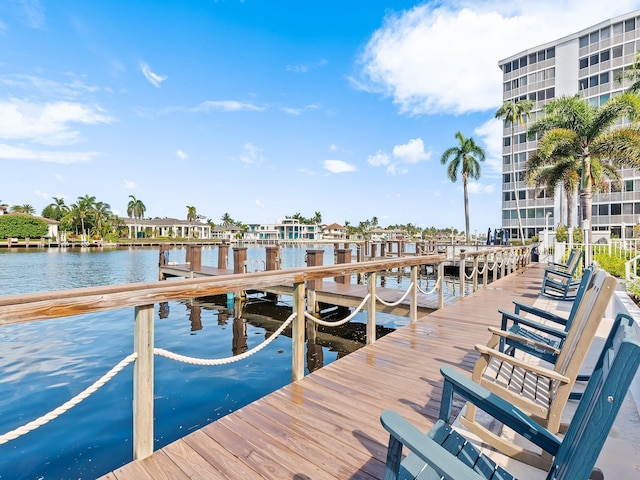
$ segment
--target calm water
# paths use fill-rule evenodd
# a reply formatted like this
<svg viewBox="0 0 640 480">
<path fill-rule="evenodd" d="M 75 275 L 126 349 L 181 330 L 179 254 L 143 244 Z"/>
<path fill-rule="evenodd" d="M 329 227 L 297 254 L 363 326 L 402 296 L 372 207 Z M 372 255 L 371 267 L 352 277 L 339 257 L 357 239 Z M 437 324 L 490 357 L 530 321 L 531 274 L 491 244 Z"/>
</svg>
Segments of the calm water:
<svg viewBox="0 0 640 480">
<path fill-rule="evenodd" d="M 0 434 L 21 426 L 59 406 L 90 385 L 133 351 L 133 308 L 0 328 Z M 73 409 L 42 427 L 0 447 L 0 479 L 92 479 L 132 460 L 132 367 L 128 366 L 100 390 Z M 289 383 L 291 378 L 291 341 L 282 335 L 268 347 L 246 360 L 221 367 L 202 367 L 183 364 L 155 356 L 155 449 L 160 447 Z M 0 295 L 157 280 L 157 248 L 91 251 L 25 250 L 0 250 Z M 206 303 L 170 302 L 156 309 L 155 346 L 178 353 L 203 358 L 226 358 L 236 351 L 254 347 L 265 339 L 265 329 L 260 328 L 260 312 L 246 313 L 239 319 L 233 319 L 233 305 Z M 282 257 L 285 269 L 304 265 L 305 248 L 283 248 Z M 264 249 L 248 248 L 248 270 L 263 269 Z M 393 328 L 406 324 L 406 319 L 378 314 L 378 324 Z M 324 365 L 334 361 L 338 354 L 335 348 L 322 346 L 319 359 Z M 217 265 L 217 248 L 204 248 L 202 255 L 203 265 Z M 171 250 L 170 261 L 184 262 L 186 250 Z M 324 264 L 333 264 L 332 247 L 317 247 L 326 249 Z M 366 322 L 366 313 L 355 322 Z"/>
</svg>

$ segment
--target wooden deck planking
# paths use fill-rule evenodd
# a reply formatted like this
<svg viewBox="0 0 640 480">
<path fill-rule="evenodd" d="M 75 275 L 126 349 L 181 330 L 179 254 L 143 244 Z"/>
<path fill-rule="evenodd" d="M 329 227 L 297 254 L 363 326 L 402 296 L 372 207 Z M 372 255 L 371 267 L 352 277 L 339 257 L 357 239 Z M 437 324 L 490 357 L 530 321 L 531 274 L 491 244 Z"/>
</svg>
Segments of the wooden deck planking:
<svg viewBox="0 0 640 480">
<path fill-rule="evenodd" d="M 492 283 L 471 296 L 448 303 L 442 310 L 436 311 L 311 374 L 299 382 L 287 386 L 165 447 L 147 459 L 133 462 L 104 477 L 119 480 L 146 478 L 171 478 L 306 479 L 312 478 L 363 479 L 381 478 L 388 436 L 379 424 L 379 413 L 386 408 L 392 408 L 426 430 L 434 423 L 438 415 L 442 385 L 439 369 L 444 364 L 454 365 L 470 374 L 477 355 L 472 345 L 489 340 L 488 325 L 499 326 L 498 308 L 512 309 L 512 300 L 518 298 L 531 303 L 537 298 L 542 278 L 541 269 L 535 266 Z"/>
</svg>

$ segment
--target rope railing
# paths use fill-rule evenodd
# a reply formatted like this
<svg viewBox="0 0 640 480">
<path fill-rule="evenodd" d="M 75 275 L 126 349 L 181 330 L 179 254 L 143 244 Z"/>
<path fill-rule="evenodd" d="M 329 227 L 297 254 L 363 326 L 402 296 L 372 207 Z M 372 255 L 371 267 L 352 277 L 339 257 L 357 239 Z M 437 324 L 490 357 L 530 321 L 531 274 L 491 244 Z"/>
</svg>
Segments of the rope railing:
<svg viewBox="0 0 640 480">
<path fill-rule="evenodd" d="M 229 364 L 245 359 L 257 353 L 263 349 L 276 339 L 289 325 L 297 315 L 295 311 L 283 323 L 270 337 L 260 344 L 253 348 L 239 355 L 220 359 L 204 359 L 177 354 L 160 348 L 154 348 L 154 354 L 176 361 L 193 365 L 208 366 L 217 366 Z"/>
<path fill-rule="evenodd" d="M 441 278 L 438 278 L 435 283 L 433 288 L 431 290 L 427 291 L 423 290 L 420 286 L 420 284 L 416 285 L 419 292 L 423 294 L 428 295 L 435 293 L 438 289 L 441 284 Z"/>
<path fill-rule="evenodd" d="M 137 353 L 134 352 L 125 358 L 99 379 L 80 393 L 57 408 L 42 416 L 24 425 L 6 433 L 0 436 L 0 445 L 4 444 L 30 432 L 42 426 L 55 419 L 80 403 L 94 393 L 103 386 L 128 365 L 137 358 Z"/>
<path fill-rule="evenodd" d="M 335 322 L 328 322 L 320 319 L 314 316 L 306 311 L 304 313 L 304 317 L 320 325 L 331 327 L 335 327 L 343 325 L 349 322 L 354 318 L 356 314 L 363 310 L 364 305 L 368 302 L 372 295 L 368 294 L 364 298 L 362 302 L 358 305 L 350 315 L 343 319 Z"/>
<path fill-rule="evenodd" d="M 414 283 L 412 282 L 407 289 L 402 297 L 395 302 L 387 302 L 381 298 L 377 295 L 376 296 L 376 300 L 386 306 L 390 306 L 390 307 L 399 305 L 401 302 L 405 300 L 407 296 L 411 291 L 414 287 Z"/>
</svg>

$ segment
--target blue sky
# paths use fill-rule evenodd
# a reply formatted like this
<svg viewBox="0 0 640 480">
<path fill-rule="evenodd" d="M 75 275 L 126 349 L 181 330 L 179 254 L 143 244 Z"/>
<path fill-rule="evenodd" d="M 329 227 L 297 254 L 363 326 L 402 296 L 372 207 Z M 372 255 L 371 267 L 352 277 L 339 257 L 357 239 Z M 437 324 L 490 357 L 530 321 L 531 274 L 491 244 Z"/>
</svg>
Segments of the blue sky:
<svg viewBox="0 0 640 480">
<path fill-rule="evenodd" d="M 130 194 L 145 202 L 146 216 L 186 218 L 187 204 L 217 223 L 225 212 L 245 223 L 270 223 L 298 212 L 310 218 L 318 210 L 326 223 L 358 222 L 376 216 L 383 226 L 391 224 L 464 228 L 462 183 L 450 183 L 439 160 L 445 148 L 455 145 L 456 130 L 474 138 L 488 152 L 481 179 L 470 187 L 471 230 L 483 231 L 500 225 L 501 194 L 500 189 L 501 126 L 493 117 L 503 98 L 498 60 L 639 7 L 640 1 L 549 0 L 504 2 L 483 0 L 423 2 L 414 1 L 156 0 L 92 2 L 77 0 L 7 0 L 0 5 L 0 201 L 10 204 L 32 204 L 39 213 L 56 195 L 70 204 L 85 193 L 111 205 L 113 211 L 125 217 Z"/>
</svg>

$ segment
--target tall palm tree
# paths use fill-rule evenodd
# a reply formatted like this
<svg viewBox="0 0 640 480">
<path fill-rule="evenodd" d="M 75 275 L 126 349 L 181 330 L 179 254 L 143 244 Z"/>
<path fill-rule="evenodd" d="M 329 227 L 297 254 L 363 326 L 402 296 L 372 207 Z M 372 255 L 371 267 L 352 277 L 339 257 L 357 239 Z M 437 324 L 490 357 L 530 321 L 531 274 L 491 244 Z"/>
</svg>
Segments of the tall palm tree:
<svg viewBox="0 0 640 480">
<path fill-rule="evenodd" d="M 573 157 L 580 163 L 580 190 L 581 226 L 584 230 L 588 222 L 588 242 L 591 243 L 592 197 L 598 175 L 594 175 L 594 166 L 609 164 L 618 167 L 640 167 L 640 130 L 636 124 L 626 125 L 611 129 L 617 122 L 625 117 L 635 121 L 640 115 L 640 97 L 627 93 L 612 98 L 600 107 L 592 106 L 589 101 L 578 96 L 563 96 L 550 101 L 543 109 L 545 115 L 534 122 L 529 129 L 529 136 L 542 134 L 535 156 L 542 161 L 562 157 Z"/>
<path fill-rule="evenodd" d="M 317 224 L 321 224 L 322 222 L 322 216 L 320 212 L 318 211 L 314 212 L 313 223 Z"/>
<path fill-rule="evenodd" d="M 616 83 L 622 84 L 624 80 L 628 80 L 632 83 L 625 91 L 634 94 L 640 94 L 640 52 L 636 52 L 636 55 L 633 64 L 626 68 L 624 72 L 618 75 L 615 79 Z"/>
<path fill-rule="evenodd" d="M 85 224 L 85 220 L 92 215 L 95 209 L 96 197 L 87 194 L 81 197 L 78 197 L 77 202 L 72 205 L 72 211 L 74 211 L 76 218 L 79 219 L 81 226 L 81 231 L 82 235 L 86 234 Z"/>
<path fill-rule="evenodd" d="M 508 123 L 510 126 L 511 176 L 512 174 L 513 193 L 516 207 L 519 233 L 523 245 L 525 239 L 524 232 L 520 210 L 517 188 L 515 149 L 514 141 L 515 139 L 515 125 L 519 124 L 524 127 L 527 118 L 534 106 L 533 100 L 522 100 L 518 101 L 512 100 L 503 102 L 502 106 L 495 112 L 495 118 L 501 118 L 505 123 L 505 127 Z"/>
<path fill-rule="evenodd" d="M 65 214 L 69 212 L 69 207 L 66 205 L 63 197 L 52 197 L 53 202 L 48 205 L 43 209 L 42 214 L 43 217 L 52 219 L 58 221 L 60 221 Z"/>
<path fill-rule="evenodd" d="M 466 138 L 458 131 L 454 136 L 459 142 L 457 146 L 448 148 L 443 154 L 440 161 L 443 165 L 450 161 L 447 170 L 447 176 L 453 182 L 457 181 L 458 170 L 460 169 L 463 183 L 466 235 L 466 241 L 470 242 L 469 204 L 468 199 L 468 184 L 469 178 L 479 179 L 481 171 L 480 162 L 484 161 L 486 156 L 484 150 L 476 144 L 472 137 Z"/>
<path fill-rule="evenodd" d="M 187 210 L 187 219 L 190 223 L 189 236 L 191 236 L 191 225 L 193 221 L 197 218 L 196 207 L 194 206 L 186 206 Z"/>
<path fill-rule="evenodd" d="M 146 207 L 142 201 L 138 199 L 133 195 L 129 195 L 130 200 L 127 207 L 127 213 L 130 217 L 134 218 L 134 228 L 135 232 L 134 234 L 134 238 L 137 238 L 138 228 L 137 224 L 137 220 L 142 218 L 146 210 Z"/>
<path fill-rule="evenodd" d="M 103 230 L 106 226 L 105 223 L 109 221 L 112 216 L 112 213 L 109 204 L 101 201 L 99 201 L 94 204 L 93 218 L 95 222 L 94 227 L 96 233 L 102 236 L 104 234 Z"/>
<path fill-rule="evenodd" d="M 226 228 L 227 228 L 234 224 L 234 220 L 232 218 L 229 214 L 230 213 L 224 213 L 222 217 L 221 218 L 222 223 L 225 229 Z"/>
</svg>

